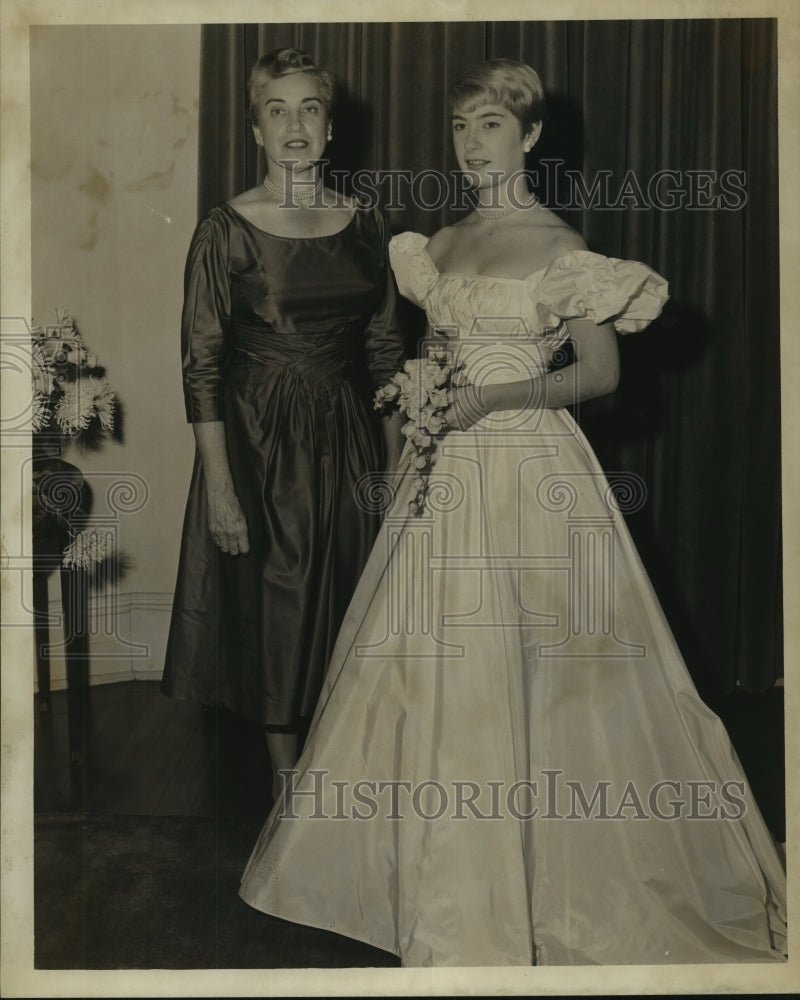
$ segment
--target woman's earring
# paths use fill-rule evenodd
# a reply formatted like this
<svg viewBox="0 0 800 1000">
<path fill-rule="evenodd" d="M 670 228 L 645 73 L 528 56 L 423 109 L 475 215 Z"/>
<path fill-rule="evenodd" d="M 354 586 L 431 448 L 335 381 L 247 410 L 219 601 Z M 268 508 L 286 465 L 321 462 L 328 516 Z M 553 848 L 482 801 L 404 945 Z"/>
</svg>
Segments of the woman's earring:
<svg viewBox="0 0 800 1000">
<path fill-rule="evenodd" d="M 329 127 L 327 134 L 327 141 L 331 141 L 332 139 L 332 131 Z"/>
</svg>

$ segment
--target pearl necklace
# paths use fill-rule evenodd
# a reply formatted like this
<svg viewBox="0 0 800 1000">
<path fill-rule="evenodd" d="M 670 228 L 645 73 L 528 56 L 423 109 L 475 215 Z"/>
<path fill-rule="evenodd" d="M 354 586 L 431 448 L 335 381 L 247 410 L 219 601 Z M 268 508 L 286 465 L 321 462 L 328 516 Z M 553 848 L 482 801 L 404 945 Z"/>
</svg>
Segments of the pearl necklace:
<svg viewBox="0 0 800 1000">
<path fill-rule="evenodd" d="M 278 200 L 283 202 L 287 199 L 293 203 L 300 201 L 309 201 L 316 198 L 318 194 L 322 192 L 323 187 L 322 178 L 317 179 L 311 187 L 307 181 L 297 183 L 293 182 L 289 191 L 276 184 L 266 175 L 263 181 L 264 188 Z"/>
<path fill-rule="evenodd" d="M 483 218 L 489 220 L 498 219 L 511 214 L 516 211 L 532 207 L 538 203 L 538 198 L 533 194 L 529 200 L 518 205 L 511 204 L 505 208 L 493 210 L 482 208 L 479 203 L 475 207 L 475 211 Z"/>
</svg>

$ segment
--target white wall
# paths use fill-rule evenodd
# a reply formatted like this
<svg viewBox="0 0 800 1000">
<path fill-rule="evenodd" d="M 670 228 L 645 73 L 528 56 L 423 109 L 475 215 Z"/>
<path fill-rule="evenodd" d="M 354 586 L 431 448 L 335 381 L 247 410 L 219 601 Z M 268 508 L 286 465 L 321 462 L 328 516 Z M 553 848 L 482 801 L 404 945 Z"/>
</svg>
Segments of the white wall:
<svg viewBox="0 0 800 1000">
<path fill-rule="evenodd" d="M 45 325 L 54 321 L 53 307 L 64 306 L 72 314 L 89 350 L 97 353 L 124 408 L 124 441 L 107 443 L 100 452 L 85 455 L 72 448 L 64 456 L 83 470 L 93 489 L 97 514 L 109 513 L 104 491 L 114 479 L 145 483 L 149 498 L 143 508 L 118 515 L 119 545 L 130 566 L 120 581 L 93 594 L 93 607 L 99 616 L 91 641 L 93 681 L 160 675 L 178 554 L 180 530 L 193 453 L 193 439 L 183 411 L 180 374 L 179 329 L 184 258 L 196 219 L 197 148 L 200 30 L 199 25 L 36 27 L 31 33 L 32 225 L 32 292 L 34 320 Z M 53 661 L 53 689 L 63 685 L 63 662 Z M 54 611 L 58 609 L 55 574 L 50 585 Z M 144 648 L 133 651 L 125 644 L 131 640 Z"/>
</svg>

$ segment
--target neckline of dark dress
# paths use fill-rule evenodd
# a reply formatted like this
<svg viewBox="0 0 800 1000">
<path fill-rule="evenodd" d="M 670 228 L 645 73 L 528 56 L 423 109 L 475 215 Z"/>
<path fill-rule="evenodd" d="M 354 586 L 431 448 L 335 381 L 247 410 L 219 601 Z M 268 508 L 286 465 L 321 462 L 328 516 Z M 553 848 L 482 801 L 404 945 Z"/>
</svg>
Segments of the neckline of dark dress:
<svg viewBox="0 0 800 1000">
<path fill-rule="evenodd" d="M 345 226 L 333 233 L 316 236 L 283 236 L 269 232 L 257 226 L 232 206 L 229 202 L 225 202 L 217 208 L 228 209 L 238 221 L 244 223 L 247 227 L 263 236 L 276 240 L 294 242 L 310 242 L 314 243 L 323 240 L 334 239 L 343 235 L 353 226 L 359 213 L 360 209 L 356 208 L 352 216 Z"/>
</svg>

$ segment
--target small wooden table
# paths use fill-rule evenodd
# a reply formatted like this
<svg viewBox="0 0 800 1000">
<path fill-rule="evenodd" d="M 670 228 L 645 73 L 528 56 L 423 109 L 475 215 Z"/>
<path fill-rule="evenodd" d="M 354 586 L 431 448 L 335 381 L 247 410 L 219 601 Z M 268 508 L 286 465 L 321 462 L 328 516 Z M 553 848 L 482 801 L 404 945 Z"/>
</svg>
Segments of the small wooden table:
<svg viewBox="0 0 800 1000">
<path fill-rule="evenodd" d="M 52 649 L 49 607 L 48 582 L 53 570 L 59 572 L 64 639 L 62 648 L 66 665 L 69 745 L 71 763 L 82 762 L 85 749 L 85 714 L 89 669 L 88 574 L 82 567 L 65 567 L 61 561 L 74 521 L 84 513 L 85 483 L 80 470 L 59 458 L 47 457 L 34 463 L 34 509 L 33 602 L 39 713 L 47 713 L 50 708 L 50 658 Z"/>
</svg>

